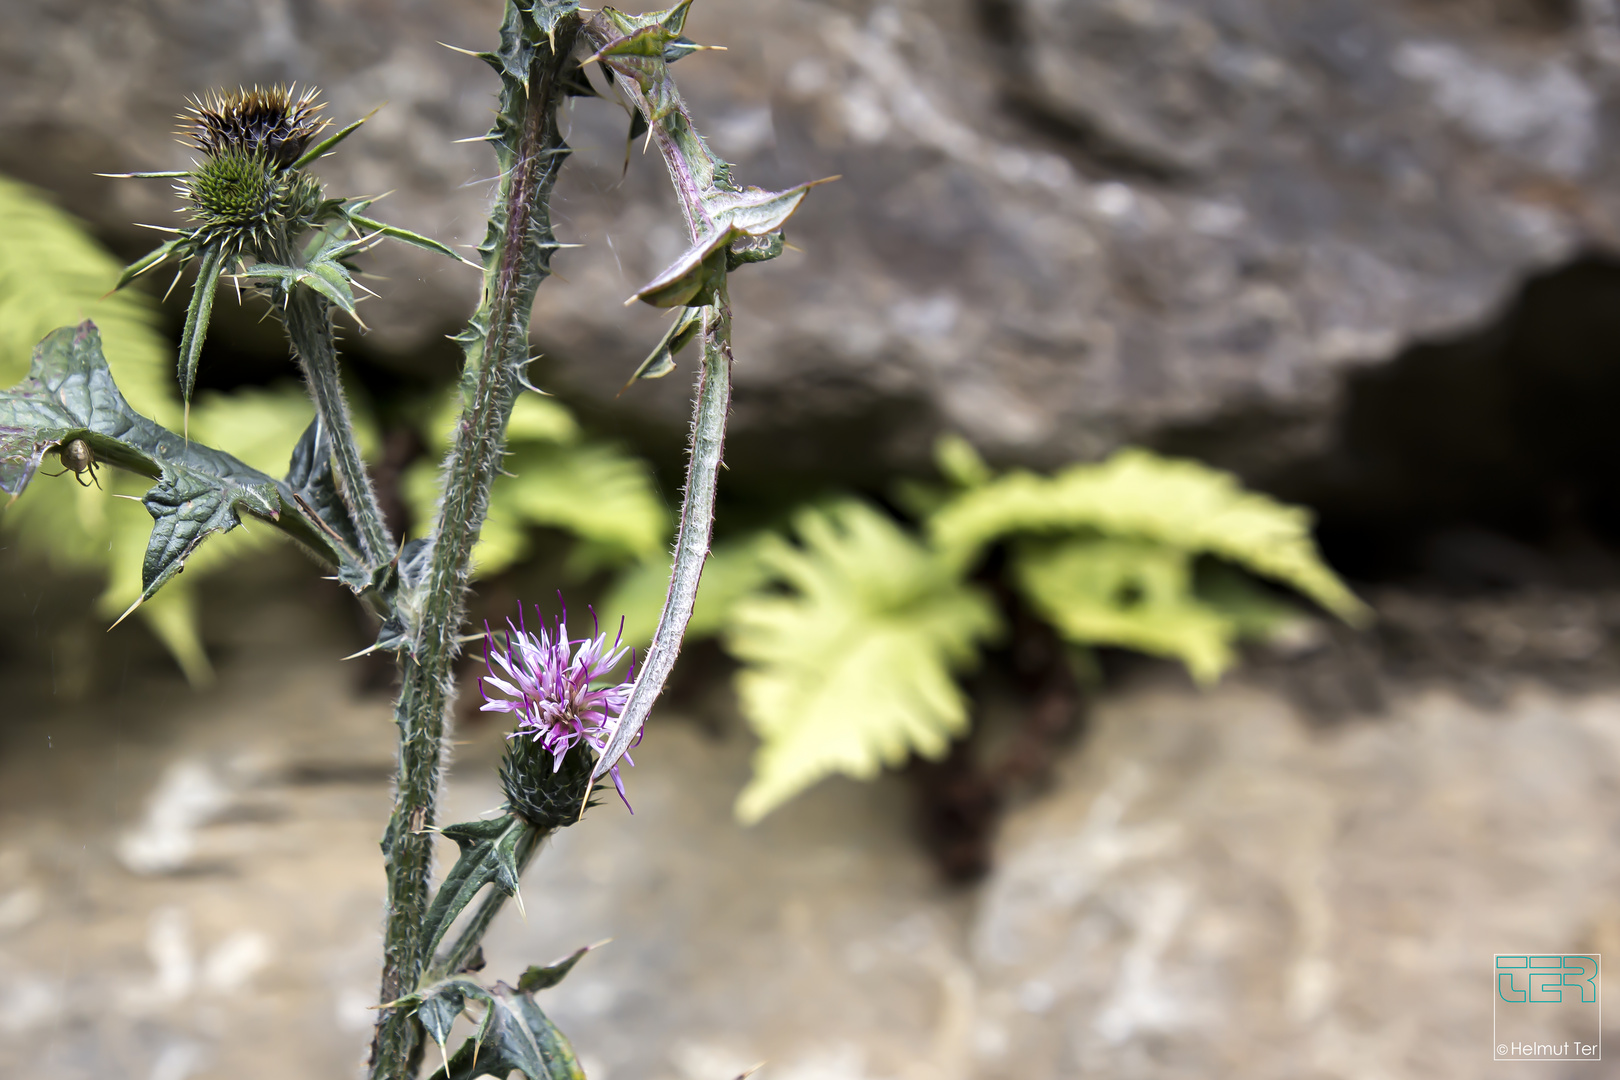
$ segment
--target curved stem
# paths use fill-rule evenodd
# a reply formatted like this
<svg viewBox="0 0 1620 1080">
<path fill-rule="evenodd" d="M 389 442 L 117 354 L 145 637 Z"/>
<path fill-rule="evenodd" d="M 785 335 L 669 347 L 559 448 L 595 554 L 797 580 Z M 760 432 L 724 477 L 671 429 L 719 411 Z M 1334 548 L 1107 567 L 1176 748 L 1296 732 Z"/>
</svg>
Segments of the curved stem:
<svg viewBox="0 0 1620 1080">
<path fill-rule="evenodd" d="M 593 772 L 593 779 L 606 775 L 635 741 L 674 666 L 693 609 L 712 534 L 716 493 L 731 392 L 731 314 L 726 290 L 723 283 L 716 291 L 715 303 L 704 310 L 703 363 L 700 371 L 692 430 L 688 472 L 669 586 L 660 619 L 629 699 Z"/>
</svg>

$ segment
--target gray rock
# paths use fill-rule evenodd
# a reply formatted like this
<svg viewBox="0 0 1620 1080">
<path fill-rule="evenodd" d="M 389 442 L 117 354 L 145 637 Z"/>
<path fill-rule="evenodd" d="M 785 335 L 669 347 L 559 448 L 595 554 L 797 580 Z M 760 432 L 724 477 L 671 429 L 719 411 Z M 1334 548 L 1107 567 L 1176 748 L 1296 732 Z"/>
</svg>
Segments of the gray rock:
<svg viewBox="0 0 1620 1080">
<path fill-rule="evenodd" d="M 577 1046 L 591 1080 L 724 1080 L 764 1058 L 763 1080 L 1059 1080 L 1071 1078 L 1470 1076 L 1490 1057 L 1492 952 L 1620 952 L 1615 790 L 1620 781 L 1620 700 L 1612 689 L 1571 697 L 1516 681 L 1493 711 L 1469 704 L 1449 688 L 1392 691 L 1386 716 L 1315 728 L 1264 685 L 1234 683 L 1200 694 L 1175 679 L 1142 678 L 1098 704 L 1085 742 L 1063 755 L 1052 790 L 1009 816 L 992 877 L 970 892 L 942 888 L 908 827 L 908 795 L 898 778 L 824 783 L 750 830 L 730 817 L 751 748 L 716 699 L 693 703 L 695 723 L 660 714 L 627 777 L 635 816 L 610 802 L 552 840 L 523 880 L 526 919 L 509 908 L 486 939 L 489 980 L 612 936 L 542 1002 Z M 373 1015 L 383 880 L 377 840 L 388 811 L 393 730 L 382 699 L 354 700 L 335 658 L 349 646 L 294 588 L 230 631 L 239 659 L 205 695 L 135 667 L 124 696 L 68 703 L 52 693 L 47 664 L 10 664 L 0 784 L 0 1073 L 23 1080 L 121 1076 L 262 1078 L 353 1075 Z M 501 731 L 481 725 L 463 730 L 443 820 L 472 818 L 497 806 Z M 1548 1075 L 1539 1064 L 1494 1066 L 1512 1078 Z"/>
<path fill-rule="evenodd" d="M 962 429 L 1000 458 L 1048 464 L 1230 415 L 1265 416 L 1228 455 L 1265 468 L 1320 443 L 1346 371 L 1389 359 L 1406 343 L 1476 325 L 1529 273 L 1615 241 L 1616 84 L 1620 31 L 1614 0 L 1331 0 L 1303 5 L 1270 0 L 903 0 L 894 3 L 703 0 L 690 20 L 693 36 L 731 49 L 683 60 L 681 71 L 699 119 L 747 180 L 772 186 L 839 172 L 844 180 L 815 192 L 791 230 L 804 252 L 738 275 L 737 466 L 847 473 L 918 461 L 941 426 Z M 13 3 L 0 45 L 0 168 L 51 187 L 129 250 L 128 220 L 165 220 L 165 192 L 90 179 L 89 172 L 184 165 L 167 132 L 182 97 L 214 85 L 280 79 L 319 80 L 341 119 L 388 104 L 326 169 L 334 191 L 398 191 L 385 206 L 392 219 L 461 243 L 478 239 L 490 166 L 483 148 L 450 143 L 484 129 L 492 78 L 475 62 L 434 45 L 488 42 L 497 4 L 268 3 L 47 5 Z M 568 280 L 543 289 L 535 327 L 553 362 L 543 377 L 569 395 L 677 436 L 685 422 L 684 377 L 608 402 L 662 327 L 655 312 L 621 310 L 618 302 L 677 251 L 682 238 L 656 162 L 635 157 L 621 186 L 622 120 L 603 102 L 575 108 L 576 158 L 557 202 L 564 237 L 588 245 L 558 263 Z M 460 320 L 473 298 L 471 272 L 409 252 L 377 257 L 389 280 L 371 312 L 373 350 L 408 354 Z"/>
</svg>

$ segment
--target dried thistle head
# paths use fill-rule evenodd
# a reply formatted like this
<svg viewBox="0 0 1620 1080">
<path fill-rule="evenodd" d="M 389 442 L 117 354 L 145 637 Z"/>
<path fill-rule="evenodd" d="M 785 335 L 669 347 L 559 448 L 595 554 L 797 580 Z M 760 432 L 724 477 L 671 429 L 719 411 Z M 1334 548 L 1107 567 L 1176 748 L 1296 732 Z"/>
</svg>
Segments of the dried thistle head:
<svg viewBox="0 0 1620 1080">
<path fill-rule="evenodd" d="M 235 92 L 218 91 L 191 99 L 186 113 L 177 117 L 187 125 L 177 133 L 210 159 L 231 151 L 260 155 L 276 170 L 289 168 L 303 153 L 312 138 L 328 125 L 316 115 L 326 106 L 316 100 L 319 91 L 311 86 L 300 93 L 296 88 L 278 85 L 267 88 L 239 89 Z"/>
</svg>

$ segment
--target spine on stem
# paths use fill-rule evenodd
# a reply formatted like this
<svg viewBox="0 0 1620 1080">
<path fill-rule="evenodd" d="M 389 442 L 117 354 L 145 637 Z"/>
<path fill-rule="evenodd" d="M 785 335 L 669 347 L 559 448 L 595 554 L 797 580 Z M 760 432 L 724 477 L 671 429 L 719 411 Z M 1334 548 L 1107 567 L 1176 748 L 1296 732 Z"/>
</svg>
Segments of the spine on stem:
<svg viewBox="0 0 1620 1080">
<path fill-rule="evenodd" d="M 558 127 L 558 110 L 569 91 L 569 58 L 579 23 L 571 12 L 539 34 L 530 13 L 509 2 L 499 52 L 482 55 L 502 77 L 501 108 L 489 137 L 501 165 L 500 191 L 481 250 L 485 269 L 483 301 L 461 338 L 467 358 L 461 384 L 463 411 L 443 473 L 443 496 L 422 571 L 400 587 L 416 593 L 414 625 L 406 627 L 409 645 L 402 654 L 403 686 L 396 712 L 401 747 L 395 808 L 383 843 L 389 881 L 381 1002 L 395 1002 L 415 990 L 431 959 L 423 928 L 429 902 L 435 812 L 447 715 L 452 699 L 451 666 L 457 654 L 472 552 L 487 509 L 489 490 L 504 454 L 505 429 L 529 359 L 528 324 L 534 297 L 556 247 L 549 215 L 550 192 L 568 150 Z M 410 1009 L 383 1008 L 373 1042 L 371 1076 L 396 1080 L 410 1075 L 422 1049 L 422 1028 Z"/>
</svg>

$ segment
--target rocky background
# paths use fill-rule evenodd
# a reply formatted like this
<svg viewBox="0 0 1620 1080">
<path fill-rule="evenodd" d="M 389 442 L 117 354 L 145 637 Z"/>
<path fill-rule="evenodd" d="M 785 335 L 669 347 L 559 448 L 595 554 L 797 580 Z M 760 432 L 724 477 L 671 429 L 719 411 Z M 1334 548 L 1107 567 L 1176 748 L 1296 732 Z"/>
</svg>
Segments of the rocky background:
<svg viewBox="0 0 1620 1080">
<path fill-rule="evenodd" d="M 721 1080 L 765 1057 L 767 1080 L 1043 1080 L 1070 1077 L 1609 1075 L 1616 1067 L 1490 1066 L 1489 954 L 1523 947 L 1620 953 L 1620 654 L 1619 443 L 1610 433 L 1618 400 L 1620 5 L 1613 0 L 946 0 L 890 3 L 698 0 L 689 33 L 729 49 L 681 62 L 698 118 L 747 181 L 775 186 L 832 174 L 793 223 L 798 252 L 738 276 L 737 398 L 727 480 L 736 499 L 784 485 L 886 485 L 925 466 L 934 435 L 960 429 L 998 462 L 1050 466 L 1133 441 L 1202 456 L 1320 511 L 1325 548 L 1379 608 L 1378 629 L 1359 637 L 1312 625 L 1208 695 L 1152 665 L 1123 670 L 1044 790 L 1017 800 L 998 837 L 991 876 L 970 888 L 944 886 L 914 835 L 906 778 L 826 785 L 749 832 L 727 816 L 750 750 L 720 679 L 696 677 L 650 735 L 632 783 L 635 819 L 603 810 L 557 842 L 490 946 L 492 975 L 612 935 L 549 1000 L 598 1080 Z M 0 558 L 0 1074 L 31 1079 L 349 1076 L 374 990 L 390 738 L 385 699 L 332 660 L 358 647 L 337 601 L 293 561 L 211 594 L 207 630 L 223 681 L 195 696 L 135 632 L 91 649 L 81 586 L 42 579 Z M 165 187 L 92 175 L 187 164 L 169 133 L 185 96 L 225 83 L 317 81 L 339 121 L 385 105 L 324 169 L 334 193 L 386 192 L 386 218 L 458 243 L 480 237 L 491 163 L 479 145 L 494 81 L 480 64 L 434 44 L 481 48 L 499 15 L 494 1 L 288 0 L 61 4 L 10 0 L 0 12 L 0 170 L 52 190 L 121 254 L 138 255 L 173 213 Z M 623 116 L 605 102 L 578 102 L 557 213 L 568 252 L 536 311 L 541 383 L 660 461 L 674 461 L 688 411 L 685 375 L 613 396 L 663 328 L 657 313 L 619 305 L 682 246 L 673 205 L 654 161 L 625 151 Z M 370 333 L 349 338 L 367 381 L 383 388 L 447 378 L 457 357 L 443 339 L 472 306 L 472 272 L 405 251 L 379 251 Z M 223 386 L 289 374 L 279 348 L 225 301 L 202 378 Z M 468 725 L 450 799 L 466 815 L 491 807 L 499 732 Z"/>
<path fill-rule="evenodd" d="M 998 459 L 1048 465 L 1237 418 L 1199 448 L 1255 474 L 1273 470 L 1328 443 L 1348 372 L 1387 363 L 1413 342 L 1461 333 L 1494 314 L 1528 275 L 1615 245 L 1620 201 L 1610 180 L 1620 153 L 1620 9 L 1613 0 L 915 0 L 702 0 L 688 23 L 692 37 L 730 50 L 693 56 L 679 70 L 700 122 L 748 181 L 770 186 L 842 174 L 808 201 L 792 231 L 803 252 L 738 278 L 737 469 L 779 476 L 784 468 L 859 480 L 874 464 L 916 468 L 939 429 L 964 430 Z M 188 154 L 169 135 L 184 97 L 216 86 L 292 79 L 322 85 L 338 120 L 383 108 L 325 169 L 332 192 L 383 193 L 389 218 L 455 242 L 476 242 L 490 192 L 487 150 L 453 142 L 485 131 L 494 78 L 476 61 L 438 46 L 482 47 L 499 15 L 494 0 L 254 0 L 64 4 L 11 0 L 0 40 L 0 170 L 55 191 L 122 252 L 140 253 L 154 238 L 129 224 L 172 220 L 166 184 L 98 179 L 93 173 L 186 167 Z M 574 108 L 575 157 L 559 197 L 560 234 L 586 246 L 558 264 L 566 279 L 544 289 L 536 322 L 549 385 L 603 410 L 661 329 L 654 311 L 623 311 L 619 302 L 682 246 L 661 170 L 636 150 L 623 183 L 623 117 L 604 101 Z M 444 372 L 455 361 L 440 339 L 472 306 L 473 274 L 413 252 L 387 251 L 362 350 L 394 370 Z M 611 404 L 614 423 L 679 438 L 687 388 L 679 377 Z M 225 347 L 256 348 L 250 318 Z"/>
</svg>

